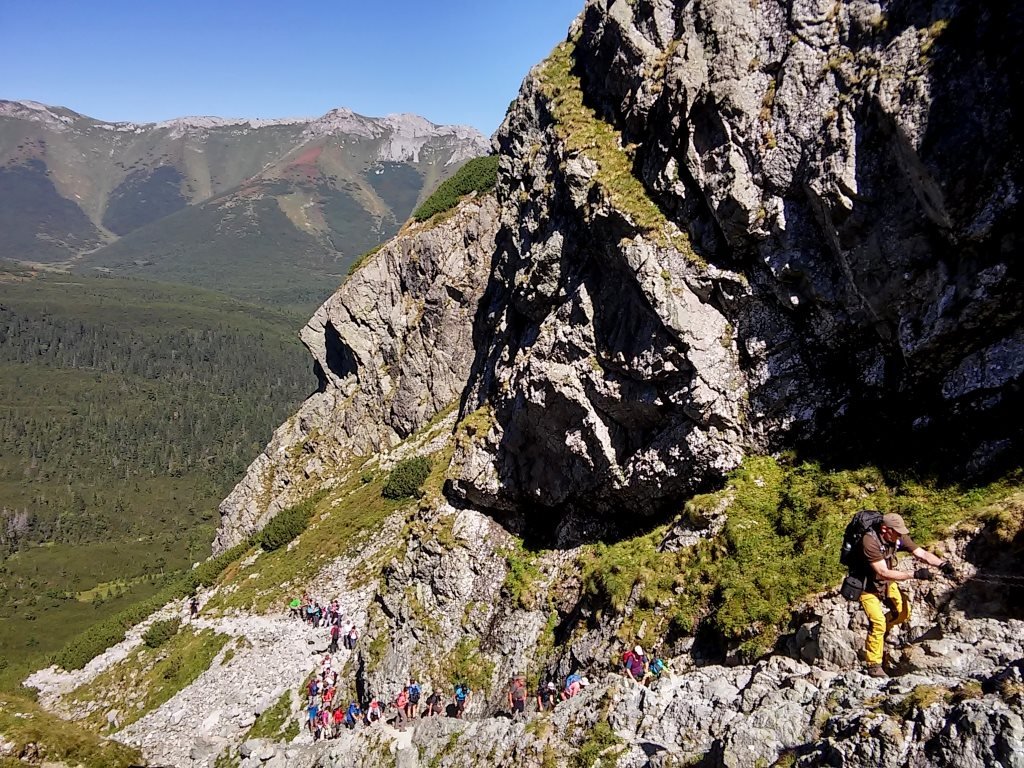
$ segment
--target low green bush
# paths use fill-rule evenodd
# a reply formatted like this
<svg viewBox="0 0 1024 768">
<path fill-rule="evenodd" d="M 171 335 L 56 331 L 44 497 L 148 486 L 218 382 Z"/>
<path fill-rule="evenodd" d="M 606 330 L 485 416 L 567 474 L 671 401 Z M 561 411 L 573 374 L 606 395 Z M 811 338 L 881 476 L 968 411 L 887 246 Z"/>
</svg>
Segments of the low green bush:
<svg viewBox="0 0 1024 768">
<path fill-rule="evenodd" d="M 161 646 L 177 633 L 181 625 L 181 621 L 178 617 L 154 622 L 144 633 L 142 637 L 143 642 L 147 647 L 155 649 Z"/>
<path fill-rule="evenodd" d="M 399 462 L 391 471 L 381 493 L 385 498 L 396 500 L 407 498 L 418 497 L 422 486 L 431 472 L 432 463 L 429 458 L 422 456 L 416 456 Z"/>
<path fill-rule="evenodd" d="M 473 192 L 486 192 L 495 187 L 497 178 L 498 157 L 493 155 L 471 159 L 451 177 L 441 184 L 438 188 L 413 214 L 415 221 L 425 221 L 435 215 L 454 208 L 462 197 Z"/>
<path fill-rule="evenodd" d="M 265 551 L 273 551 L 288 544 L 305 530 L 320 497 L 314 497 L 281 511 L 270 520 L 258 535 L 258 542 Z"/>
</svg>

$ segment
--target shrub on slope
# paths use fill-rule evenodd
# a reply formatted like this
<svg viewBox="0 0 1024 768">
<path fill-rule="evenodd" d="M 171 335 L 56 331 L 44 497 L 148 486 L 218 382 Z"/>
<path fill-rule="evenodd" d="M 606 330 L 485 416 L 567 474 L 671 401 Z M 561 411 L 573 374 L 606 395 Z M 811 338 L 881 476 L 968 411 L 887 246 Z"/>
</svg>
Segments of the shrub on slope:
<svg viewBox="0 0 1024 768">
<path fill-rule="evenodd" d="M 498 159 L 496 154 L 470 160 L 451 177 L 441 184 L 438 188 L 413 214 L 415 221 L 425 221 L 435 215 L 454 208 L 462 197 L 473 192 L 486 192 L 496 186 Z"/>
</svg>

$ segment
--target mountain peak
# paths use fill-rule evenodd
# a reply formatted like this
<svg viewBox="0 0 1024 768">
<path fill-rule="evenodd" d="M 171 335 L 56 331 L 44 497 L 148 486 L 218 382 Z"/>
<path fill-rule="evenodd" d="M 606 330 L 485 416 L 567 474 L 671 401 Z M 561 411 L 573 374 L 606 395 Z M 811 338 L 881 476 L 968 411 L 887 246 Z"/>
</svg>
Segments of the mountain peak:
<svg viewBox="0 0 1024 768">
<path fill-rule="evenodd" d="M 225 118 L 213 116 L 186 116 L 144 125 L 157 129 L 166 129 L 176 132 L 201 131 L 225 127 L 237 127 L 258 128 L 281 125 L 301 125 L 309 122 L 313 119 L 307 117 L 266 119 L 262 118 Z"/>
<path fill-rule="evenodd" d="M 73 124 L 75 117 L 82 117 L 72 111 L 62 107 L 56 107 L 29 100 L 0 100 L 0 117 L 9 117 L 40 122 L 61 130 Z"/>
</svg>

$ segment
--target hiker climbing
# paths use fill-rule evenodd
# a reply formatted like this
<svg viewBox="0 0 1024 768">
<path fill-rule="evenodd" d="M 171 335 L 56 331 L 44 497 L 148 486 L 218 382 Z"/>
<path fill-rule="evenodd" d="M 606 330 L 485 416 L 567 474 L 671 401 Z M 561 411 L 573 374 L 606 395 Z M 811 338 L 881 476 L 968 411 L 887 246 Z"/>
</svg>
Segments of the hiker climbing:
<svg viewBox="0 0 1024 768">
<path fill-rule="evenodd" d="M 367 709 L 365 719 L 368 726 L 373 724 L 375 722 L 382 720 L 383 715 L 381 705 L 376 696 L 372 697 Z"/>
<path fill-rule="evenodd" d="M 559 698 L 556 682 L 549 681 L 538 686 L 537 697 L 537 711 L 542 712 L 546 710 L 554 710 Z"/>
<path fill-rule="evenodd" d="M 667 662 L 659 656 L 655 656 L 650 662 L 648 666 L 648 680 L 656 680 L 665 677 L 671 676 L 671 670 Z"/>
<path fill-rule="evenodd" d="M 930 580 L 933 574 L 926 568 L 919 568 L 912 573 L 896 569 L 898 551 L 907 551 L 916 559 L 951 574 L 953 569 L 947 561 L 925 550 L 914 542 L 902 517 L 894 513 L 882 515 L 876 511 L 864 510 L 856 514 L 848 526 L 844 538 L 840 561 L 849 567 L 850 574 L 843 583 L 842 594 L 849 599 L 858 599 L 870 622 L 870 626 L 865 646 L 866 673 L 875 677 L 887 677 L 883 665 L 884 640 L 889 629 L 910 620 L 911 608 L 907 594 L 898 587 L 896 582 L 913 579 Z"/>
<path fill-rule="evenodd" d="M 575 696 L 585 687 L 589 685 L 589 680 L 578 673 L 572 673 L 567 677 L 563 691 L 561 693 L 561 699 L 564 701 Z"/>
<path fill-rule="evenodd" d="M 442 701 L 442 697 L 435 687 L 426 701 L 427 707 L 424 716 L 433 716 L 441 714 L 443 710 Z"/>
<path fill-rule="evenodd" d="M 626 675 L 637 682 L 644 683 L 647 673 L 647 659 L 642 646 L 638 645 L 631 650 L 628 650 L 623 654 L 622 659 L 623 670 Z"/>
</svg>

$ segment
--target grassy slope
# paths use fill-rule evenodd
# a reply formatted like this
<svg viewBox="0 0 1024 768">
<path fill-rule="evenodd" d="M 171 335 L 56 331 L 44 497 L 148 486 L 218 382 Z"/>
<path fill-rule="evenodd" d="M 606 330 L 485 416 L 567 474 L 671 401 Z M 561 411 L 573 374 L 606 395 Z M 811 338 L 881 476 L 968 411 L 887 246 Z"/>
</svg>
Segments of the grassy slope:
<svg viewBox="0 0 1024 768">
<path fill-rule="evenodd" d="M 724 509 L 728 517 L 721 534 L 676 552 L 660 550 L 669 525 L 627 540 L 589 547 L 580 558 L 585 590 L 605 613 L 625 615 L 619 634 L 627 644 L 645 622 L 652 638 L 673 631 L 690 634 L 704 621 L 727 641 L 741 644 L 741 651 L 750 659 L 770 649 L 789 621 L 794 606 L 815 593 L 838 585 L 846 571 L 837 562 L 843 531 L 853 513 L 864 508 L 902 513 L 919 544 L 927 545 L 964 521 L 984 521 L 1018 492 L 1022 481 L 1018 473 L 984 487 L 945 486 L 910 476 L 890 476 L 872 467 L 828 471 L 811 462 L 792 466 L 767 457 L 751 457 L 732 474 L 725 490 L 689 500 L 681 519 L 698 530 L 715 510 Z"/>
<path fill-rule="evenodd" d="M 13 268 L 0 270 L 0 510 L 7 510 L 0 528 L 0 558 L 14 546 L 23 550 L 0 562 L 0 685 L 9 686 L 82 628 L 156 592 L 166 574 L 208 555 L 217 505 L 275 428 L 314 385 L 307 356 L 294 336 L 301 319 L 253 307 L 203 290 L 126 280 L 43 275 Z M 12 512 L 34 515 L 33 528 L 16 543 L 2 541 Z M 37 541 L 58 542 L 34 547 Z"/>
<path fill-rule="evenodd" d="M 79 765 L 85 768 L 126 768 L 145 764 L 140 751 L 115 742 L 106 740 L 75 724 L 69 723 L 46 712 L 29 698 L 4 693 L 0 697 L 0 736 L 13 743 L 17 754 L 28 745 L 34 743 L 41 747 L 42 757 L 52 762 L 60 761 L 68 765 Z M 12 758 L 0 758 L 0 767 L 22 768 L 28 763 Z"/>
<path fill-rule="evenodd" d="M 66 701 L 77 711 L 89 703 L 100 701 L 104 703 L 92 711 L 81 723 L 96 731 L 111 729 L 105 713 L 112 707 L 123 713 L 119 726 L 124 727 L 138 720 L 167 701 L 198 678 L 210 665 L 217 654 L 230 638 L 207 629 L 198 633 L 185 626 L 159 648 L 148 648 L 144 645 L 88 683 L 69 694 Z"/>
</svg>

